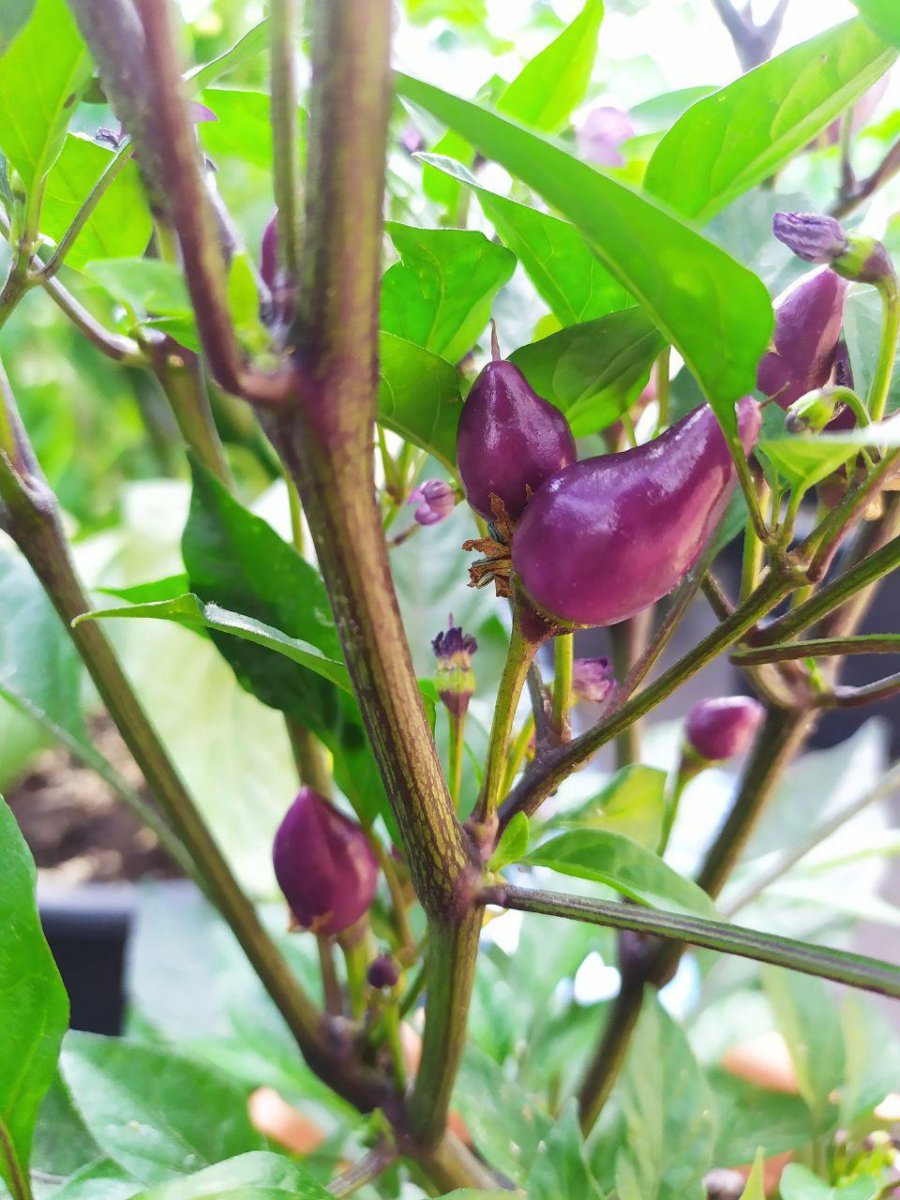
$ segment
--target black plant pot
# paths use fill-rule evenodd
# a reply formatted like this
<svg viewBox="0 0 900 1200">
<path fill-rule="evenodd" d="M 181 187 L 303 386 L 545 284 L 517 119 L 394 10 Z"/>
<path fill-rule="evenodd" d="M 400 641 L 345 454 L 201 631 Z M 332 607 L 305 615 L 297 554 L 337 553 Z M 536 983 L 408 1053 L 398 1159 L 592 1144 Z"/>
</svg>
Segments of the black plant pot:
<svg viewBox="0 0 900 1200">
<path fill-rule="evenodd" d="M 74 1029 L 110 1035 L 121 1034 L 125 1005 L 124 975 L 127 945 L 134 909 L 134 886 L 128 883 L 94 883 L 67 888 L 40 882 L 38 892 L 40 914 L 44 932 L 68 993 L 71 1007 L 70 1025 Z"/>
</svg>

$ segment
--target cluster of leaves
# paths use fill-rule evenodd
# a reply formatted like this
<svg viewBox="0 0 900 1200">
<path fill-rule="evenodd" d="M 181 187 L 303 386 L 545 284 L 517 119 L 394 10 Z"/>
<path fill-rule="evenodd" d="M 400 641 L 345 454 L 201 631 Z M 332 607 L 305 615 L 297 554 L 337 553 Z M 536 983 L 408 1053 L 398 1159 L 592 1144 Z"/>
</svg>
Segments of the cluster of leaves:
<svg viewBox="0 0 900 1200">
<path fill-rule="evenodd" d="M 407 175 L 421 181 L 430 225 L 476 201 L 489 231 L 387 224 L 395 260 L 383 277 L 379 423 L 452 474 L 465 358 L 520 267 L 541 322 L 512 358 L 537 390 L 565 412 L 577 436 L 602 434 L 630 409 L 662 348 L 672 344 L 686 362 L 674 399 L 684 410 L 707 398 L 727 428 L 736 398 L 750 390 L 773 327 L 769 291 L 783 281 L 766 239 L 770 214 L 784 198 L 762 189 L 894 62 L 900 29 L 890 0 L 860 0 L 861 18 L 814 38 L 684 109 L 637 143 L 623 173 L 594 171 L 556 143 L 588 92 L 603 15 L 601 0 L 588 0 L 579 16 L 509 84 L 488 83 L 489 108 L 400 74 L 397 95 L 426 129 L 437 123 L 431 149 L 412 164 L 397 155 L 390 199 L 398 218 L 410 202 Z M 56 1069 L 67 1014 L 64 993 L 38 928 L 32 866 L 8 811 L 0 805 L 0 989 L 3 1024 L 17 1033 L 0 1045 L 0 1171 L 16 1200 L 26 1195 L 30 1160 L 36 1197 L 183 1200 L 204 1196 L 315 1200 L 350 1144 L 371 1139 L 374 1129 L 328 1093 L 298 1060 L 290 1038 L 224 930 L 199 903 L 195 926 L 164 910 L 157 936 L 180 939 L 196 972 L 182 984 L 186 1007 L 168 1006 L 160 976 L 135 953 L 133 1039 L 118 1043 L 70 1033 Z M 739 1082 L 716 1068 L 716 1038 L 689 1037 L 659 1002 L 646 1004 L 610 1119 L 586 1147 L 570 1100 L 574 1068 L 605 1017 L 604 1005 L 578 1000 L 578 971 L 614 956 L 612 936 L 574 926 L 561 934 L 535 919 L 522 925 L 518 954 L 488 948 L 476 986 L 471 1045 L 454 1098 L 476 1146 L 494 1166 L 538 1200 L 563 1195 L 668 1200 L 698 1193 L 704 1170 L 792 1150 L 818 1167 L 841 1128 L 859 1141 L 900 1069 L 870 1011 L 836 1003 L 822 985 L 773 972 L 761 980 L 699 956 L 704 988 L 692 1016 L 702 1032 L 726 1014 L 771 1011 L 791 1053 L 799 1094 L 786 1096 Z M 96 615 L 143 618 L 120 636 L 143 699 L 248 888 L 266 893 L 268 840 L 293 786 L 282 713 L 313 730 L 333 756 L 336 784 L 360 818 L 393 836 L 394 823 L 339 647 L 322 576 L 264 520 L 194 461 L 187 507 L 184 482 L 130 488 L 130 516 L 80 546 L 84 573 L 124 602 Z M 112 119 L 92 79 L 89 56 L 63 0 L 35 0 L 0 13 L 0 186 L 7 214 L 21 209 L 48 245 L 58 244 L 86 199 L 113 165 L 117 173 L 67 252 L 64 280 L 100 320 L 140 347 L 161 332 L 198 351 L 195 319 L 177 262 L 146 254 L 154 223 L 136 163 L 93 134 Z M 65 504 L 91 528 L 107 522 L 122 480 L 169 473 L 172 437 L 143 371 L 127 383 L 78 348 L 63 392 L 41 386 L 41 355 L 60 363 L 78 343 L 45 317 L 50 300 L 36 290 L 22 305 L 30 320 L 4 328 L 4 348 L 39 455 Z M 709 897 L 656 854 L 665 808 L 665 772 L 641 765 L 617 774 L 600 793 L 545 824 L 535 844 L 521 822 L 511 825 L 492 866 L 554 871 L 665 910 L 714 916 Z M 13 778 L 42 730 L 128 792 L 85 733 L 82 668 L 30 572 L 11 551 L 0 547 L 0 694 L 20 716 L 16 727 L 4 716 L 0 777 Z M 221 168 L 221 189 L 255 238 L 267 216 L 272 141 L 259 56 L 266 30 L 255 29 L 233 48 L 196 42 L 211 64 L 192 75 L 194 93 L 218 118 L 198 126 L 203 148 Z M 397 547 L 393 565 L 420 674 L 428 675 L 427 643 L 451 607 L 481 643 L 480 677 L 494 679 L 505 636 L 490 600 L 463 589 L 461 512 L 429 535 L 429 571 L 422 572 L 418 542 Z M 247 1119 L 247 1094 L 267 1082 L 338 1128 L 302 1169 L 267 1143 Z M 858 453 L 859 442 L 796 440 L 773 426 L 763 447 L 776 478 L 805 489 Z M 781 882 L 805 903 L 783 932 L 810 934 L 845 927 L 827 871 L 847 866 L 838 854 Z M 219 396 L 217 413 L 247 495 L 273 482 L 273 461 L 255 430 Z M 250 354 L 267 348 L 251 260 L 242 252 L 232 258 L 228 293 L 235 325 Z M 854 367 L 863 382 L 873 371 L 874 310 L 864 296 L 852 298 L 847 330 Z M 484 23 L 478 0 L 450 5 L 408 2 L 411 20 L 449 19 L 464 36 Z M 834 1183 L 844 1200 L 876 1200 L 883 1178 L 862 1160 Z M 228 997 L 215 1028 L 190 1022 L 190 1000 L 213 978 Z M 783 1200 L 812 1200 L 832 1193 L 817 1175 L 795 1164 L 782 1181 Z M 517 182 L 508 195 L 487 186 L 475 168 L 478 153 L 503 166 Z M 856 909 L 896 924 L 896 914 L 862 889 Z M 287 947 L 293 967 L 315 989 L 315 973 L 303 950 Z M 96 448 L 73 459 L 64 449 L 77 431 Z M 747 1200 L 762 1196 L 760 1164 L 747 1182 Z M 479 779 L 469 765 L 463 809 L 471 806 Z M 160 679 L 159 663 L 179 660 L 179 679 Z M 485 737 L 476 720 L 470 739 L 475 761 Z M 769 851 L 759 847 L 745 866 L 750 877 Z M 855 850 L 863 862 L 879 847 L 873 838 Z M 378 1194 L 401 1194 L 396 1172 Z M 86 393 L 111 398 L 113 418 Z M 147 900 L 146 921 L 167 902 Z"/>
</svg>

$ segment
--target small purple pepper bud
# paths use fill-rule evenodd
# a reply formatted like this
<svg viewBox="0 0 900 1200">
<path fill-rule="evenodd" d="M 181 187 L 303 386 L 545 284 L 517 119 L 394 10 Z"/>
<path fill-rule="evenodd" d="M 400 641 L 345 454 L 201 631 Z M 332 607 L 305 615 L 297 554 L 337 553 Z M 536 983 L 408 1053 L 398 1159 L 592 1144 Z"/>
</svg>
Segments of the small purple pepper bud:
<svg viewBox="0 0 900 1200">
<path fill-rule="evenodd" d="M 512 564 L 528 597 L 542 614 L 571 626 L 608 626 L 629 618 L 674 589 L 699 558 L 726 507 L 736 480 L 736 470 L 723 433 L 710 406 L 704 404 L 651 442 L 631 450 L 585 460 L 563 469 L 542 485 L 528 505 L 512 541 Z M 752 398 L 744 397 L 737 407 L 738 429 L 746 452 L 754 446 L 761 426 L 760 408 Z"/>
<path fill-rule="evenodd" d="M 414 514 L 415 521 L 422 526 L 429 526 L 441 522 L 453 512 L 457 497 L 456 491 L 444 480 L 433 479 L 424 482 L 412 490 L 407 503 L 418 505 Z"/>
<path fill-rule="evenodd" d="M 267 223 L 261 240 L 260 263 L 260 275 L 271 293 L 275 293 L 277 276 L 278 240 L 278 215 L 277 210 Z"/>
<path fill-rule="evenodd" d="M 577 145 L 581 156 L 588 161 L 604 166 L 621 167 L 625 165 L 625 160 L 619 149 L 622 143 L 635 135 L 635 128 L 629 116 L 623 110 L 610 106 L 599 106 L 592 109 L 581 126 L 576 132 Z"/>
<path fill-rule="evenodd" d="M 806 393 L 825 386 L 832 374 L 843 319 L 848 283 L 824 267 L 804 276 L 787 289 L 775 302 L 776 322 L 772 348 L 761 360 L 757 375 L 757 385 L 761 391 L 785 409 Z"/>
<path fill-rule="evenodd" d="M 372 903 L 377 886 L 378 862 L 362 829 L 311 788 L 303 786 L 285 815 L 276 833 L 273 846 L 273 862 L 277 881 L 298 924 L 320 934 L 335 935 L 351 927 L 367 912 Z"/>
<path fill-rule="evenodd" d="M 432 645 L 437 661 L 437 666 L 435 682 L 441 700 L 454 717 L 460 718 L 465 715 L 475 688 L 475 678 L 471 662 L 472 656 L 477 650 L 477 641 L 472 635 L 463 633 L 461 626 L 454 626 L 451 613 L 448 630 L 438 634 L 433 640 Z"/>
<path fill-rule="evenodd" d="M 813 213 L 791 213 L 777 212 L 773 219 L 773 230 L 775 237 L 782 242 L 796 255 L 805 261 L 818 264 L 830 264 L 846 252 L 848 245 L 847 235 L 839 221 L 832 217 Z"/>
<path fill-rule="evenodd" d="M 576 460 L 575 442 L 564 414 L 535 393 L 517 366 L 501 359 L 494 339 L 494 360 L 486 365 L 472 386 L 462 410 L 457 435 L 457 460 L 466 497 L 472 508 L 487 520 L 495 519 L 490 497 L 495 494 L 505 507 L 507 516 L 515 521 L 525 508 L 529 490 L 534 491 L 552 474 Z"/>
<path fill-rule="evenodd" d="M 785 429 L 792 434 L 819 433 L 837 419 L 837 415 L 843 411 L 843 397 L 845 389 L 826 387 L 808 393 L 797 400 L 788 408 L 785 419 Z"/>
<path fill-rule="evenodd" d="M 805 261 L 826 264 L 847 280 L 871 284 L 880 287 L 896 287 L 896 274 L 892 260 L 885 246 L 875 238 L 849 234 L 835 218 L 818 214 L 802 213 L 776 213 L 773 222 L 774 235 Z"/>
<path fill-rule="evenodd" d="M 367 980 L 370 986 L 376 989 L 386 989 L 395 987 L 400 977 L 400 969 L 395 959 L 390 954 L 384 954 L 373 960 L 368 967 Z"/>
<path fill-rule="evenodd" d="M 575 658 L 573 666 L 572 691 L 575 699 L 601 704 L 606 702 L 616 688 L 616 682 L 609 657 L 596 657 L 594 658 Z"/>
<path fill-rule="evenodd" d="M 689 748 L 702 759 L 708 761 L 722 761 L 740 755 L 748 749 L 764 716 L 762 704 L 750 697 L 739 696 L 704 700 L 694 705 L 688 716 L 685 727 L 685 740 Z"/>
</svg>

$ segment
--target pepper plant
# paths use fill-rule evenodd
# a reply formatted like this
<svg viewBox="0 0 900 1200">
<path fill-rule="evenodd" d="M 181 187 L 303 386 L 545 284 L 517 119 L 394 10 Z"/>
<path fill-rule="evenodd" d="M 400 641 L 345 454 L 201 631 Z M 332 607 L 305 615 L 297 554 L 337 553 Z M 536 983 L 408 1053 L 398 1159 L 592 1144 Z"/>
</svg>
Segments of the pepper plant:
<svg viewBox="0 0 900 1200">
<path fill-rule="evenodd" d="M 845 922 L 777 891 L 790 871 L 896 783 L 896 767 L 837 810 L 826 803 L 831 757 L 804 788 L 800 756 L 822 715 L 897 695 L 898 674 L 855 688 L 840 681 L 847 656 L 897 653 L 900 635 L 859 632 L 878 588 L 900 561 L 896 358 L 900 302 L 884 202 L 899 160 L 896 145 L 861 179 L 854 172 L 853 108 L 892 66 L 900 45 L 896 5 L 858 0 L 860 16 L 771 58 L 786 3 L 762 26 L 716 2 L 747 72 L 725 87 L 591 119 L 589 137 L 572 138 L 604 38 L 602 0 L 591 0 L 508 82 L 491 79 L 473 102 L 391 67 L 391 0 L 271 0 L 264 20 L 202 65 L 184 61 L 179 11 L 167 0 L 32 0 L 0 12 L 0 203 L 10 256 L 0 299 L 0 511 L 7 597 L 24 595 L 39 636 L 1 641 L 1 695 L 112 780 L 206 898 L 198 960 L 230 929 L 228 1001 L 249 995 L 263 1034 L 240 1044 L 214 1035 L 215 971 L 182 1002 L 204 1028 L 185 1048 L 144 1012 L 123 1041 L 68 1035 L 65 996 L 37 922 L 33 865 L 7 808 L 0 813 L 0 1176 L 13 1199 L 140 1196 L 146 1200 L 428 1195 L 655 1198 L 765 1195 L 767 1159 L 792 1154 L 779 1186 L 783 1200 L 893 1195 L 893 1157 L 883 1099 L 898 1086 L 892 1039 L 849 989 L 900 999 L 900 967 L 846 949 Z M 80 578 L 86 562 L 39 460 L 40 412 L 16 363 L 53 305 L 89 347 L 132 381 L 153 380 L 187 450 L 191 495 L 179 570 L 97 598 Z M 294 791 L 275 798 L 274 870 L 282 899 L 252 890 L 227 851 L 229 829 L 200 802 L 124 662 L 120 630 L 136 621 L 173 623 L 219 656 L 244 690 L 282 718 L 297 768 Z M 147 783 L 149 802 L 120 779 L 66 715 L 52 673 L 60 663 L 82 664 Z M 691 711 L 667 772 L 656 766 L 640 723 L 712 661 L 727 656 L 742 678 L 742 695 L 711 696 Z M 755 1031 L 764 994 L 794 1061 L 790 1095 L 725 1074 L 717 1064 L 737 1028 Z M 472 579 L 466 610 L 423 633 L 394 588 L 402 560 L 419 581 Z M 238 176 L 213 172 L 238 147 L 245 170 L 272 170 L 256 208 L 268 219 L 258 255 L 225 203 Z M 486 37 L 480 5 L 410 3 L 404 20 L 447 19 L 460 39 Z M 307 1111 L 320 1125 L 315 1153 L 261 1111 L 273 1089 Z M 259 477 L 280 478 L 292 521 L 288 540 L 252 509 Z M 600 955 L 616 986 L 603 1004 L 578 1000 L 581 969 Z M 671 1014 L 671 988 L 700 974 L 702 996 L 686 1032 Z M 734 230 L 762 210 L 765 271 Z M 574 653 L 582 630 L 609 629 L 610 657 Z M 153 676 L 189 688 L 189 668 L 176 655 L 153 662 Z M 698 851 L 693 865 L 677 842 L 689 796 Z M 610 747 L 616 773 L 592 788 L 595 755 Z M 695 639 L 682 619 L 707 604 L 714 621 Z M 724 582 L 722 552 L 743 544 L 739 578 Z M 519 952 L 502 949 L 510 912 L 522 913 Z M 210 718 L 197 712 L 191 738 L 217 746 Z M 809 193 L 780 202 L 787 164 Z M 796 803 L 812 822 L 790 837 L 783 814 Z M 705 1012 L 722 1035 L 698 1062 Z M 753 928 L 731 918 L 766 895 Z M 30 669 L 49 645 L 60 662 Z"/>
</svg>

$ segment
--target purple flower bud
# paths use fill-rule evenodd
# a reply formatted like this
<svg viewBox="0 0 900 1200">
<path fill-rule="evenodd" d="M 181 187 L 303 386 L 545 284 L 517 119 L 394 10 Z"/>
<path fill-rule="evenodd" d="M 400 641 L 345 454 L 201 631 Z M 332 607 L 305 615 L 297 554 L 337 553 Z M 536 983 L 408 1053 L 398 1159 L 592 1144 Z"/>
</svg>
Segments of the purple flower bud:
<svg viewBox="0 0 900 1200">
<path fill-rule="evenodd" d="M 395 987 L 400 977 L 400 969 L 396 961 L 391 955 L 385 954 L 372 961 L 368 968 L 367 979 L 370 986 L 377 989 L 385 989 Z"/>
<path fill-rule="evenodd" d="M 197 101 L 188 101 L 187 107 L 189 120 L 194 124 L 218 122 L 219 118 L 215 112 L 207 106 Z"/>
<path fill-rule="evenodd" d="M 459 718 L 465 714 L 475 687 L 475 678 L 471 662 L 472 656 L 477 650 L 477 641 L 472 635 L 464 633 L 461 626 L 454 626 L 451 613 L 448 630 L 440 633 L 433 639 L 432 646 L 437 660 L 436 685 L 440 698 L 452 715 Z"/>
<path fill-rule="evenodd" d="M 773 217 L 773 232 L 792 252 L 805 261 L 818 264 L 830 264 L 846 252 L 848 245 L 848 236 L 838 220 L 832 217 L 813 213 L 786 213 L 778 212 Z"/>
<path fill-rule="evenodd" d="M 611 106 L 599 106 L 592 109 L 581 126 L 575 133 L 580 155 L 587 160 L 605 166 L 620 167 L 625 165 L 625 160 L 619 149 L 623 142 L 635 135 L 635 129 L 626 112 Z"/>
<path fill-rule="evenodd" d="M 421 484 L 412 490 L 407 503 L 419 505 L 414 514 L 415 521 L 422 526 L 429 526 L 441 522 L 453 512 L 457 497 L 456 491 L 444 480 L 432 479 Z"/>
<path fill-rule="evenodd" d="M 492 520 L 491 494 L 498 496 L 511 520 L 517 519 L 525 507 L 529 489 L 534 491 L 553 473 L 576 460 L 575 442 L 566 418 L 560 411 L 536 394 L 517 367 L 506 361 L 496 360 L 487 364 L 472 386 L 461 414 L 457 437 L 457 458 L 461 477 L 468 502 L 482 517 Z"/>
<path fill-rule="evenodd" d="M 408 154 L 412 155 L 423 150 L 425 146 L 425 141 L 420 131 L 411 123 L 406 123 L 400 131 L 399 139 L 400 145 Z"/>
<path fill-rule="evenodd" d="M 512 545 L 513 567 L 530 599 L 543 614 L 569 625 L 612 625 L 632 616 L 674 589 L 700 557 L 727 504 L 737 478 L 732 458 L 712 409 L 706 405 L 699 407 L 654 441 L 631 450 L 579 462 L 557 473 L 534 494 L 515 533 Z M 737 405 L 738 427 L 745 452 L 755 444 L 761 425 L 760 408 L 747 396 Z"/>
<path fill-rule="evenodd" d="M 262 235 L 260 257 L 260 274 L 270 292 L 274 294 L 276 287 L 278 251 L 278 215 L 277 210 L 267 224 Z"/>
<path fill-rule="evenodd" d="M 273 847 L 273 862 L 277 881 L 298 924 L 317 933 L 331 935 L 339 933 L 353 925 L 369 910 L 376 891 L 378 868 L 376 857 L 362 829 L 311 788 L 303 786 L 276 831 Z"/>
<path fill-rule="evenodd" d="M 775 301 L 776 323 L 772 348 L 761 360 L 757 375 L 757 387 L 786 410 L 798 398 L 827 384 L 832 374 L 843 319 L 848 283 L 830 270 L 823 268 L 802 276 Z"/>
<path fill-rule="evenodd" d="M 594 658 L 575 658 L 573 666 L 572 691 L 577 699 L 601 704 L 607 701 L 615 689 L 616 683 L 610 660 L 606 657 L 596 657 Z"/>
<path fill-rule="evenodd" d="M 748 749 L 764 716 L 763 707 L 754 698 L 739 696 L 705 700 L 696 703 L 688 716 L 685 728 L 685 739 L 689 747 L 705 761 L 722 761 L 743 753 Z"/>
</svg>

